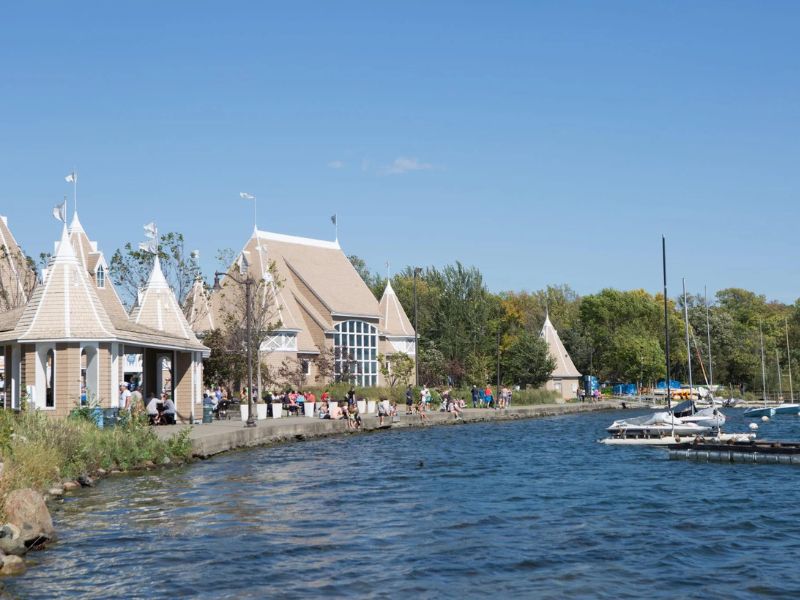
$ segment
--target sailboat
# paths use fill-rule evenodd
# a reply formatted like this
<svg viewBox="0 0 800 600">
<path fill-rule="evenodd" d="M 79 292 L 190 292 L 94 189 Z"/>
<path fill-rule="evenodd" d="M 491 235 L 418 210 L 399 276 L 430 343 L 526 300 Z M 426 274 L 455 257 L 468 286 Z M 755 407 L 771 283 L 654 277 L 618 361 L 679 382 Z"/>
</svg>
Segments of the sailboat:
<svg viewBox="0 0 800 600">
<path fill-rule="evenodd" d="M 766 378 L 763 337 L 763 331 L 761 325 L 759 326 L 760 340 L 761 368 L 762 370 L 762 385 L 764 406 L 759 408 L 748 408 L 743 414 L 744 417 L 751 418 L 756 418 L 765 416 L 772 417 L 775 413 L 775 407 L 767 407 Z"/>
<path fill-rule="evenodd" d="M 785 328 L 786 344 L 789 375 L 790 399 L 790 403 L 783 403 L 774 409 L 774 414 L 783 414 L 800 415 L 800 404 L 794 403 L 791 363 L 791 358 L 788 333 L 788 322 L 785 318 Z M 780 373 L 780 365 L 778 368 Z"/>
<path fill-rule="evenodd" d="M 666 412 L 658 412 L 648 415 L 615 421 L 606 429 L 612 436 L 599 441 L 605 444 L 618 445 L 673 445 L 687 441 L 680 436 L 698 437 L 709 431 L 710 427 L 700 425 L 693 423 L 685 423 L 671 413 L 672 406 L 670 384 L 671 383 L 669 332 L 665 239 L 662 235 L 662 263 L 664 294 L 664 318 L 665 340 L 666 374 L 666 395 L 668 406 Z"/>
<path fill-rule="evenodd" d="M 726 418 L 714 405 L 712 395 L 712 406 L 698 410 L 693 399 L 693 380 L 691 350 L 689 331 L 688 306 L 686 293 L 685 278 L 682 280 L 683 290 L 684 318 L 685 322 L 685 335 L 687 350 L 689 390 L 690 390 L 690 400 L 675 407 L 672 414 L 679 417 L 684 424 L 692 423 L 697 425 L 719 430 L 726 423 Z M 683 406 L 683 411 L 679 410 Z"/>
</svg>

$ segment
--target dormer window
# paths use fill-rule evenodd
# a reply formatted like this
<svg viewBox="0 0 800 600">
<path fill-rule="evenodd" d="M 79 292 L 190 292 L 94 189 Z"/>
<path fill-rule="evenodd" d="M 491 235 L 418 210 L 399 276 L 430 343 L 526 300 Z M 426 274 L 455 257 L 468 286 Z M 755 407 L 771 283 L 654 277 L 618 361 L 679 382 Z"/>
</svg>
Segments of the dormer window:
<svg viewBox="0 0 800 600">
<path fill-rule="evenodd" d="M 96 283 L 98 288 L 105 288 L 105 273 L 102 265 L 97 268 L 96 273 Z"/>
</svg>

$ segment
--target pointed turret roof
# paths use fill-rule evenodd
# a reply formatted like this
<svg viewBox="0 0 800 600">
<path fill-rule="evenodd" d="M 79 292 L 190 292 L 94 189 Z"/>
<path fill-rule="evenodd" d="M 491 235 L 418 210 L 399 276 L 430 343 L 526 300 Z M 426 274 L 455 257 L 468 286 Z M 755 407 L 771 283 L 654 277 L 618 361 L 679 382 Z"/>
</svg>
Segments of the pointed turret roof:
<svg viewBox="0 0 800 600">
<path fill-rule="evenodd" d="M 36 290 L 17 324 L 15 335 L 21 341 L 60 339 L 84 339 L 99 340 L 114 339 L 115 330 L 95 291 L 95 287 L 76 255 L 65 224 L 56 255 L 50 261 L 45 280 Z"/>
<path fill-rule="evenodd" d="M 414 335 L 414 329 L 395 293 L 389 279 L 380 302 L 380 330 L 384 335 L 392 337 L 410 337 Z"/>
<path fill-rule="evenodd" d="M 184 309 L 184 313 L 193 331 L 198 332 L 204 332 L 212 330 L 216 328 L 210 308 L 209 296 L 202 278 L 198 277 L 195 281 L 186 299 Z"/>
<path fill-rule="evenodd" d="M 15 239 L 8 226 L 7 217 L 0 215 L 0 292 L 0 311 L 23 306 L 28 300 L 27 293 L 35 284 L 35 275 L 28 265 L 25 255 Z"/>
<path fill-rule="evenodd" d="M 549 353 L 556 363 L 556 367 L 550 376 L 552 378 L 579 378 L 581 375 L 572 361 L 549 318 L 548 312 L 540 335 L 546 342 L 549 349 Z"/>
<path fill-rule="evenodd" d="M 133 308 L 131 314 L 131 320 L 138 325 L 142 325 L 179 337 L 196 341 L 195 336 L 163 274 L 158 256 L 156 254 L 148 282 L 139 294 L 139 300 Z"/>
</svg>

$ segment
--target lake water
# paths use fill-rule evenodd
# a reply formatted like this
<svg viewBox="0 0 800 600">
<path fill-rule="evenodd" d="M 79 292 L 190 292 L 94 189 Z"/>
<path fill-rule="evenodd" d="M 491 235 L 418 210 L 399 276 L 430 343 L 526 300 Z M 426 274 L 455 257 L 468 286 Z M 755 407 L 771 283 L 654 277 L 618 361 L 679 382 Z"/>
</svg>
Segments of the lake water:
<svg viewBox="0 0 800 600">
<path fill-rule="evenodd" d="M 30 556 L 35 562 L 24 577 L 6 581 L 8 590 L 22 598 L 124 598 L 199 597 L 207 598 L 324 597 L 422 598 L 519 597 L 554 598 L 800 598 L 800 497 L 797 493 L 798 466 L 707 464 L 669 460 L 664 449 L 608 447 L 595 443 L 609 423 L 623 413 L 606 412 L 536 420 L 408 430 L 333 438 L 237 452 L 163 472 L 113 478 L 67 499 L 53 514 L 62 542 Z M 762 438 L 800 438 L 800 417 L 781 417 L 762 427 Z M 728 410 L 730 430 L 744 428 L 741 411 Z"/>
</svg>

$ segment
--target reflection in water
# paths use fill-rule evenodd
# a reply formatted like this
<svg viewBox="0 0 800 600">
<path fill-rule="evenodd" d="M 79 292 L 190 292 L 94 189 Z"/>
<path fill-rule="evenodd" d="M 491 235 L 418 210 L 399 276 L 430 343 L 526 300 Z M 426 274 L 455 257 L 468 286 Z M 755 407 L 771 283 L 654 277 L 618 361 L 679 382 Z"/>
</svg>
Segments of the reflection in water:
<svg viewBox="0 0 800 600">
<path fill-rule="evenodd" d="M 25 598 L 144 598 L 193 596 L 217 598 L 312 597 L 579 597 L 749 597 L 754 595 L 795 596 L 800 592 L 800 576 L 794 566 L 800 557 L 800 508 L 795 500 L 795 467 L 703 464 L 668 461 L 663 450 L 610 448 L 594 443 L 616 414 L 605 413 L 510 423 L 424 429 L 334 438 L 238 452 L 163 472 L 112 478 L 67 500 L 53 515 L 63 542 L 32 557 L 39 562 L 23 577 L 9 582 L 11 591 Z M 773 437 L 798 437 L 800 420 L 775 420 L 761 430 Z M 741 422 L 740 411 L 730 411 L 731 428 Z"/>
</svg>

